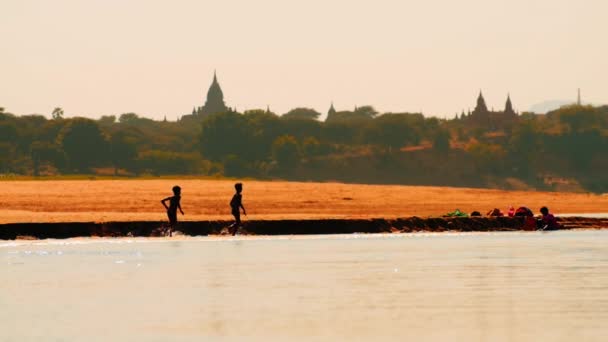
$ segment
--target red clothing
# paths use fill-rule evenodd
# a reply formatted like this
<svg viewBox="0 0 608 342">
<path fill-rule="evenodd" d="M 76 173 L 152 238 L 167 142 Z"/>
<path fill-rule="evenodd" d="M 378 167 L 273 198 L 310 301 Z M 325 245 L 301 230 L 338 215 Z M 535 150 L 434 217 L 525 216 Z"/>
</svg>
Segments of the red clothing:
<svg viewBox="0 0 608 342">
<path fill-rule="evenodd" d="M 544 215 L 542 217 L 543 226 L 544 225 L 547 227 L 544 229 L 557 229 L 559 228 L 559 224 L 558 224 L 556 219 L 553 214 L 552 214 L 548 213 L 550 214 Z"/>
<path fill-rule="evenodd" d="M 515 209 L 512 207 L 510 207 L 508 211 L 508 215 L 509 217 L 513 217 L 515 213 Z"/>
</svg>

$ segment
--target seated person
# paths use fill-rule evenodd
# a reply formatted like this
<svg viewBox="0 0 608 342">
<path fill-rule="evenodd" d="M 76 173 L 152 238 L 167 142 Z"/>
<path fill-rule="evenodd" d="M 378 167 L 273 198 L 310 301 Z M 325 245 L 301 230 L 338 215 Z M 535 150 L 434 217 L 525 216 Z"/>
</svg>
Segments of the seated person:
<svg viewBox="0 0 608 342">
<path fill-rule="evenodd" d="M 528 231 L 532 231 L 537 229 L 538 227 L 538 223 L 534 217 L 534 215 L 532 211 L 528 208 L 524 206 L 518 208 L 515 212 L 514 216 L 517 218 L 519 217 L 523 219 L 523 229 Z"/>
<path fill-rule="evenodd" d="M 540 219 L 538 221 L 538 228 L 541 230 L 555 230 L 560 228 L 560 226 L 553 214 L 550 214 L 548 208 L 543 206 L 540 210 L 540 211 L 542 215 Z"/>
<path fill-rule="evenodd" d="M 491 210 L 485 215 L 492 217 L 501 217 L 505 215 L 497 208 L 495 208 Z"/>
<path fill-rule="evenodd" d="M 533 217 L 534 215 L 532 211 L 528 208 L 524 206 L 520 207 L 515 211 L 515 212 L 514 216 Z"/>
</svg>

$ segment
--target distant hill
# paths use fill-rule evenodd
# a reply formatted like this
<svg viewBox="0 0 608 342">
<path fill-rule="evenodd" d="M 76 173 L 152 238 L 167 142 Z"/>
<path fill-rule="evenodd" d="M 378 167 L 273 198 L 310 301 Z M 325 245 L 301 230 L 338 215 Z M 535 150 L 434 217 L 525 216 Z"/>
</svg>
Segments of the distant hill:
<svg viewBox="0 0 608 342">
<path fill-rule="evenodd" d="M 542 114 L 558 109 L 561 107 L 565 105 L 572 104 L 575 102 L 574 101 L 562 100 L 548 100 L 532 105 L 529 109 L 529 111 L 532 112 Z"/>
<path fill-rule="evenodd" d="M 530 107 L 529 111 L 539 114 L 545 114 L 552 111 L 556 110 L 563 106 L 568 105 L 575 104 L 575 101 L 557 100 L 549 100 L 539 103 L 535 104 Z M 586 102 L 583 101 L 582 104 L 585 105 L 592 105 L 599 108 L 604 108 L 608 107 L 608 105 L 603 105 Z"/>
</svg>

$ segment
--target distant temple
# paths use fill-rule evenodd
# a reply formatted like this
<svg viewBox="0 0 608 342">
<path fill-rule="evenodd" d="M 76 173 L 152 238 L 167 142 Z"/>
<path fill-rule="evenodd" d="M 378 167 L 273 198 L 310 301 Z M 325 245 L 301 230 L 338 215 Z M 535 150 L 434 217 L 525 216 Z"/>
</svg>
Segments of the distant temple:
<svg viewBox="0 0 608 342">
<path fill-rule="evenodd" d="M 336 113 L 336 111 L 333 104 L 333 100 L 331 103 L 331 105 L 329 109 L 327 115 L 328 113 L 327 118 L 334 116 Z"/>
<path fill-rule="evenodd" d="M 231 109 L 225 105 L 224 100 L 223 93 L 218 81 L 215 71 L 212 83 L 209 88 L 204 106 L 194 107 L 190 115 L 184 115 L 181 119 L 203 119 L 212 114 L 226 112 Z"/>
<path fill-rule="evenodd" d="M 518 119 L 518 115 L 513 108 L 511 100 L 508 94 L 504 111 L 500 111 L 488 110 L 485 100 L 481 91 L 480 91 L 475 109 L 463 118 L 467 121 L 472 124 L 485 127 L 491 130 L 496 130 L 504 128 L 511 125 L 513 123 Z"/>
</svg>

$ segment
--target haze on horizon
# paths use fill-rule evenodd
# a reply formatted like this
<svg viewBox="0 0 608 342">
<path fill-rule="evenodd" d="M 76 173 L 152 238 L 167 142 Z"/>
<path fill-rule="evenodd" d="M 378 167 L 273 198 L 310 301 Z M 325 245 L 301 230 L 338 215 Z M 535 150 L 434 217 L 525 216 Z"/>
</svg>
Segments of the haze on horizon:
<svg viewBox="0 0 608 342">
<path fill-rule="evenodd" d="M 269 107 L 279 115 L 294 107 L 307 106 L 326 114 L 332 100 L 337 110 L 353 109 L 355 105 L 372 105 L 381 112 L 422 111 L 425 115 L 448 116 L 473 107 L 479 89 L 483 90 L 488 106 L 502 109 L 508 92 L 517 110 L 524 111 L 534 104 L 550 100 L 576 100 L 576 88 L 581 88 L 584 102 L 606 103 L 608 46 L 604 42 L 608 24 L 604 17 L 608 10 L 608 2 L 600 0 L 474 0 L 448 1 L 378 0 L 374 1 L 314 0 L 299 3 L 276 0 L 244 1 L 59 0 L 49 1 L 3 1 L 0 5 L 0 106 L 16 114 L 40 113 L 49 116 L 54 107 L 63 107 L 67 116 L 94 117 L 132 112 L 157 119 L 166 116 L 171 121 L 203 104 L 215 69 L 225 96 L 226 104 L 239 110 Z"/>
</svg>

